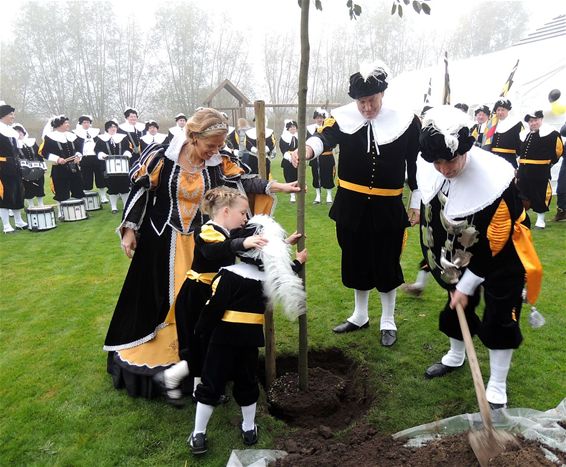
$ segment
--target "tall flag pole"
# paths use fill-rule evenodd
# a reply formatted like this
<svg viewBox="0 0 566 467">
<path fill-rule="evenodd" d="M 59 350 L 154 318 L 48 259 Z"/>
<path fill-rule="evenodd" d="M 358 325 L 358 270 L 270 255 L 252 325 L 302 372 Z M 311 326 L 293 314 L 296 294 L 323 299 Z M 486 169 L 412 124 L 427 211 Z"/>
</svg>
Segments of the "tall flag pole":
<svg viewBox="0 0 566 467">
<path fill-rule="evenodd" d="M 429 78 L 428 88 L 424 95 L 423 103 L 426 105 L 430 103 L 431 93 L 431 82 L 432 78 Z"/>
<path fill-rule="evenodd" d="M 516 71 L 518 67 L 519 61 L 519 59 L 518 59 L 511 72 L 508 78 L 503 87 L 500 97 L 506 97 L 506 96 L 510 89 L 513 83 L 513 78 Z"/>
<path fill-rule="evenodd" d="M 483 148 L 489 149 L 492 143 L 493 136 L 496 130 L 498 119 L 494 113 L 487 123 L 484 132 L 484 137 L 482 147 Z M 514 75 L 518 67 L 519 59 L 518 59 L 511 72 L 503 87 L 502 91 L 499 97 L 506 97 L 514 81 L 513 82 Z"/>
<path fill-rule="evenodd" d="M 445 83 L 444 87 L 443 104 L 446 105 L 450 105 L 450 83 L 448 69 L 448 55 L 446 50 L 445 52 L 444 62 L 445 66 Z"/>
</svg>

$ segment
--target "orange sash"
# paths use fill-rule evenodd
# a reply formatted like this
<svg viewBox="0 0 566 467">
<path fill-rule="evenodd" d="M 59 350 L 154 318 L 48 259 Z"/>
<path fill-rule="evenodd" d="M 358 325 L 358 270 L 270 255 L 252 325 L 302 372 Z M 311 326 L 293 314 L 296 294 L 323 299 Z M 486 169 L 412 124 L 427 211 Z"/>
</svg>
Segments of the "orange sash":
<svg viewBox="0 0 566 467">
<path fill-rule="evenodd" d="M 535 304 L 541 291 L 542 277 L 543 269 L 533 244 L 530 229 L 525 226 L 522 223 L 526 216 L 525 210 L 516 221 L 514 225 L 514 230 L 512 236 L 512 240 L 516 251 L 526 272 L 527 301 L 532 305 Z"/>
</svg>

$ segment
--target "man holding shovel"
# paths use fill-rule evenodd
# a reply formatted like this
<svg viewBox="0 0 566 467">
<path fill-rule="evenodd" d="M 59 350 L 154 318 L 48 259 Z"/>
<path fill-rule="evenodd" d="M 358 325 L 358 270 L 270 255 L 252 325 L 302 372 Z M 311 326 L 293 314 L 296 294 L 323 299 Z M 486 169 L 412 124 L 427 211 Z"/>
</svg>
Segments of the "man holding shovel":
<svg viewBox="0 0 566 467">
<path fill-rule="evenodd" d="M 466 114 L 447 106 L 440 106 L 428 112 L 420 135 L 421 155 L 417 162 L 417 180 L 422 196 L 421 217 L 421 242 L 422 250 L 432 273 L 439 284 L 449 292 L 448 300 L 440 315 L 438 328 L 450 338 L 450 349 L 441 359 L 426 370 L 425 378 L 433 378 L 443 376 L 463 366 L 465 355 L 465 346 L 455 307 L 460 304 L 464 309 L 472 337 L 475 333 L 489 350 L 490 376 L 486 391 L 487 400 L 492 409 L 502 408 L 507 406 L 506 382 L 513 352 L 521 343 L 522 337 L 519 325 L 523 288 L 526 276 L 528 301 L 533 305 L 540 291 L 542 269 L 532 243 L 526 215 L 514 183 L 514 168 L 504 160 L 473 145 L 475 140 L 470 134 Z M 480 285 L 483 285 L 485 306 L 483 318 L 479 318 L 475 312 L 480 300 Z"/>
</svg>

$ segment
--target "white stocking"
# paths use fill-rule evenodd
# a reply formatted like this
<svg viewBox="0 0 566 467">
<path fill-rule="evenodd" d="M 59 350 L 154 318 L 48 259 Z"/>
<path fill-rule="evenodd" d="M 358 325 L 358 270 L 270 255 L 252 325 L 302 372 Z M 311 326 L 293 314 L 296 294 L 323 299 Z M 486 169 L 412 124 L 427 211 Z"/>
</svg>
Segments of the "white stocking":
<svg viewBox="0 0 566 467">
<path fill-rule="evenodd" d="M 490 366 L 490 378 L 486 390 L 486 397 L 489 402 L 497 404 L 507 404 L 506 383 L 507 377 L 510 367 L 513 351 L 513 349 L 493 350 L 489 348 Z"/>
<path fill-rule="evenodd" d="M 10 223 L 9 218 L 9 210 L 4 208 L 0 208 L 0 216 L 3 225 L 4 231 L 9 231 L 13 230 Z"/>
<path fill-rule="evenodd" d="M 214 406 L 208 405 L 198 402 L 196 408 L 194 434 L 199 433 L 206 433 L 207 426 L 211 416 L 214 410 Z"/>
<path fill-rule="evenodd" d="M 450 337 L 450 350 L 442 357 L 441 362 L 443 364 L 450 367 L 457 367 L 461 366 L 464 362 L 465 358 L 465 345 L 463 340 L 458 340 Z"/>
<path fill-rule="evenodd" d="M 118 195 L 112 194 L 110 194 L 108 195 L 111 207 L 112 212 L 113 211 L 117 210 L 117 203 Z"/>
<path fill-rule="evenodd" d="M 185 377 L 188 376 L 189 372 L 188 364 L 186 360 L 181 360 L 180 362 L 165 370 L 164 372 L 165 386 L 170 389 L 177 388 Z"/>
<path fill-rule="evenodd" d="M 314 202 L 316 203 L 318 202 L 319 204 L 321 197 L 321 190 L 320 188 L 316 188 L 315 190 L 316 192 L 316 196 Z"/>
<path fill-rule="evenodd" d="M 242 406 L 241 409 L 243 418 L 242 427 L 242 431 L 249 431 L 254 429 L 255 425 L 255 419 L 257 402 L 248 406 Z"/>
<path fill-rule="evenodd" d="M 16 209 L 18 210 L 13 210 L 15 223 L 17 227 L 22 227 L 28 224 L 22 219 L 21 213 L 21 209 Z"/>
<path fill-rule="evenodd" d="M 386 293 L 380 292 L 382 310 L 380 326 L 380 330 L 397 330 L 397 328 L 394 319 L 394 315 L 396 299 L 396 288 Z"/>
<path fill-rule="evenodd" d="M 359 327 L 367 323 L 369 321 L 368 310 L 369 296 L 370 290 L 359 290 L 355 289 L 355 307 L 352 316 L 347 320 Z"/>
</svg>

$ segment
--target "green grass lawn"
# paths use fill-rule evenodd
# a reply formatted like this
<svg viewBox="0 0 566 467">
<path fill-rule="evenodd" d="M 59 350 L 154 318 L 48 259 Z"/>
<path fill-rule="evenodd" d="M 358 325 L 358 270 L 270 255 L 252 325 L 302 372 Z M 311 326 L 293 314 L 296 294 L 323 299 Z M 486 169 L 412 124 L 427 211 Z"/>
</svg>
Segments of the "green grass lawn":
<svg viewBox="0 0 566 467">
<path fill-rule="evenodd" d="M 120 219 L 106 207 L 92 214 L 88 221 L 60 224 L 54 230 L 36 233 L 24 232 L 0 237 L 0 321 L 0 400 L 3 408 L 0 423 L 0 465 L 59 465 L 63 466 L 116 465 L 225 465 L 232 449 L 243 449 L 237 427 L 241 416 L 234 401 L 216 410 L 209 426 L 210 452 L 199 462 L 188 453 L 185 440 L 193 425 L 194 405 L 179 410 L 169 407 L 161 400 L 132 399 L 123 391 L 115 390 L 105 370 L 106 356 L 101 347 L 129 262 L 121 251 L 115 229 Z M 447 338 L 437 330 L 437 316 L 446 294 L 432 281 L 420 300 L 398 293 L 396 318 L 399 330 L 399 342 L 389 350 L 379 346 L 379 301 L 376 291 L 370 296 L 370 318 L 373 324 L 367 331 L 346 335 L 333 335 L 331 328 L 350 315 L 353 305 L 353 292 L 341 286 L 339 252 L 327 204 L 313 206 L 314 190 L 310 187 L 307 196 L 307 246 L 310 252 L 307 273 L 309 345 L 314 349 L 336 347 L 368 366 L 377 397 L 367 417 L 381 433 L 389 433 L 456 414 L 478 411 L 472 381 L 468 367 L 445 378 L 430 381 L 423 378 L 425 367 L 439 359 L 447 347 Z M 545 272 L 543 290 L 538 306 L 548 322 L 542 329 L 532 330 L 527 323 L 525 309 L 522 320 L 525 344 L 515 353 L 507 386 L 511 406 L 545 410 L 555 407 L 566 395 L 566 352 L 562 335 L 566 325 L 566 223 L 549 222 L 546 230 L 532 232 Z M 273 438 L 290 428 L 268 416 L 263 395 L 259 405 L 258 422 L 261 430 L 259 448 L 271 448 Z M 277 315 L 277 348 L 280 353 L 297 353 L 298 326 Z M 414 280 L 420 255 L 417 230 L 412 228 L 402 260 L 407 282 Z M 295 208 L 286 195 L 279 195 L 276 217 L 290 233 L 295 227 Z M 475 339 L 484 377 L 488 375 L 487 353 Z M 281 177 L 278 160 L 272 164 L 276 176 Z"/>
</svg>

